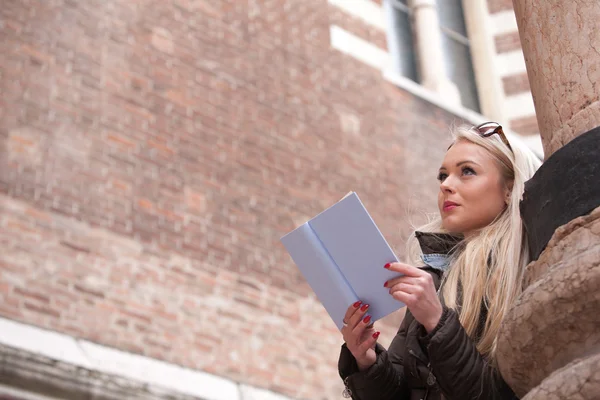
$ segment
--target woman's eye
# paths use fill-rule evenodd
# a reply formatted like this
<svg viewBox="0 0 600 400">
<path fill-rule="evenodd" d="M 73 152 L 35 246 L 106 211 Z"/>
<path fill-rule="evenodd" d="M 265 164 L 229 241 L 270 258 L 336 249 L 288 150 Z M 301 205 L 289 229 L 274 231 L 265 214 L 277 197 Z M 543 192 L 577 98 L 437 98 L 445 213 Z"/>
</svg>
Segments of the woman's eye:
<svg viewBox="0 0 600 400">
<path fill-rule="evenodd" d="M 439 173 L 438 176 L 438 181 L 442 182 L 447 178 L 447 174 L 443 173 Z"/>
<path fill-rule="evenodd" d="M 462 170 L 463 175 L 475 175 L 475 171 L 472 168 L 468 167 L 464 167 Z"/>
</svg>

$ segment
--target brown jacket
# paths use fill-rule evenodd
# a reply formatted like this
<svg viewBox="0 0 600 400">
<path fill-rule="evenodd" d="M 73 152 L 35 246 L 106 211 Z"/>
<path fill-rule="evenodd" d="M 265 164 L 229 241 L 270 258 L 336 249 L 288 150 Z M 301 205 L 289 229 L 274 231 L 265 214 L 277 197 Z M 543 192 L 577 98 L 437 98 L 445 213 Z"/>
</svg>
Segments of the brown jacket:
<svg viewBox="0 0 600 400">
<path fill-rule="evenodd" d="M 409 310 L 387 352 L 380 344 L 376 346 L 377 359 L 375 364 L 365 371 L 359 371 L 354 357 L 344 343 L 342 347 L 338 366 L 340 375 L 354 400 L 451 400 L 518 399 L 499 374 L 493 370 L 484 357 L 480 354 L 462 326 L 455 311 L 444 307 L 442 318 L 434 330 L 428 334 L 422 325 L 415 320 Z M 430 267 L 423 268 L 431 273 L 438 289 L 442 272 Z M 422 250 L 430 251 L 423 246 L 423 238 L 420 239 Z"/>
</svg>

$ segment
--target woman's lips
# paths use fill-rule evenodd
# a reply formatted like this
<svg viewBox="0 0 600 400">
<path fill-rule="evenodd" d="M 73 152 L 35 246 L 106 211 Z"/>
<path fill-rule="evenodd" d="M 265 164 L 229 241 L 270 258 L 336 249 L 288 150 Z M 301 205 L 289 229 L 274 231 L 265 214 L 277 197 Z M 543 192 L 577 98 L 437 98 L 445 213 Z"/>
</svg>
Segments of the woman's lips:
<svg viewBox="0 0 600 400">
<path fill-rule="evenodd" d="M 450 211 L 454 209 L 459 206 L 459 205 L 453 202 L 449 201 L 445 201 L 443 204 L 443 210 L 446 211 Z"/>
</svg>

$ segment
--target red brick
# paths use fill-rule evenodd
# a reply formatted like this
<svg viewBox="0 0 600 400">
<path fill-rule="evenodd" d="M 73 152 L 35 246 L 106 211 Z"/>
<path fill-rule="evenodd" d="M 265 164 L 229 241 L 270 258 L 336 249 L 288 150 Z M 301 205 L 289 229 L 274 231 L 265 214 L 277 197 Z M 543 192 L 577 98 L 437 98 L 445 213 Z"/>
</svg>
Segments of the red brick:
<svg viewBox="0 0 600 400">
<path fill-rule="evenodd" d="M 105 297 L 104 293 L 98 290 L 90 288 L 80 284 L 75 284 L 74 286 L 74 290 L 79 292 L 85 295 L 87 295 L 101 299 Z"/>
<path fill-rule="evenodd" d="M 17 306 L 10 306 L 6 304 L 0 304 L 0 314 L 8 318 L 16 319 L 17 320 L 23 320 L 23 313 L 22 309 Z"/>
<path fill-rule="evenodd" d="M 527 73 L 522 74 L 509 76 L 503 78 L 503 83 L 504 91 L 507 96 L 531 91 Z"/>
<path fill-rule="evenodd" d="M 512 0 L 487 0 L 489 12 L 492 14 L 503 11 L 512 10 L 513 10 L 513 5 Z"/>
<path fill-rule="evenodd" d="M 154 207 L 153 206 L 152 202 L 149 201 L 145 199 L 139 199 L 138 202 L 137 202 L 140 207 L 147 210 L 153 210 Z"/>
<path fill-rule="evenodd" d="M 329 9 L 329 17 L 331 25 L 336 25 L 374 45 L 384 50 L 387 50 L 387 43 L 386 32 L 367 23 L 363 20 L 352 16 L 344 12 L 337 7 L 330 4 Z"/>
<path fill-rule="evenodd" d="M 113 142 L 123 148 L 131 149 L 135 147 L 135 143 L 126 139 L 126 138 L 119 136 L 121 135 L 114 134 L 110 134 L 106 137 L 109 142 Z"/>
<path fill-rule="evenodd" d="M 494 37 L 496 53 L 500 54 L 503 53 L 522 49 L 521 45 L 520 38 L 518 31 L 515 32 L 507 33 L 500 35 Z"/>
<path fill-rule="evenodd" d="M 510 121 L 511 129 L 518 133 L 525 135 L 539 134 L 539 129 L 536 116 L 532 116 L 530 117 L 526 117 Z"/>
<path fill-rule="evenodd" d="M 28 290 L 17 287 L 13 290 L 15 294 L 20 296 L 43 303 L 49 303 L 50 300 L 47 294 L 42 294 L 30 291 Z"/>
<path fill-rule="evenodd" d="M 59 318 L 60 316 L 60 312 L 50 307 L 43 306 L 31 303 L 27 301 L 24 301 L 23 304 L 24 308 L 36 314 L 43 314 L 41 315 L 49 316 L 55 318 Z"/>
<path fill-rule="evenodd" d="M 76 244 L 70 243 L 66 241 L 61 241 L 60 244 L 76 252 L 90 253 L 88 252 L 90 252 L 89 248 L 83 247 L 85 246 L 80 246 Z"/>
<path fill-rule="evenodd" d="M 33 208 L 29 208 L 26 210 L 26 214 L 32 217 L 37 220 L 45 222 L 48 222 L 52 220 L 51 216 L 46 213 L 45 213 Z"/>
</svg>

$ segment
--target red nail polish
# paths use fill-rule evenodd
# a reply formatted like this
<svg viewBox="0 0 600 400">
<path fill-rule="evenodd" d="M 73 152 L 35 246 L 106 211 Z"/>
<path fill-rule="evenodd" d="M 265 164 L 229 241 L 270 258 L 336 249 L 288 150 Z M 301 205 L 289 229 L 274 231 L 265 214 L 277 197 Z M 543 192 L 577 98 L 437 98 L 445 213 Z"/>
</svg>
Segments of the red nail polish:
<svg viewBox="0 0 600 400">
<path fill-rule="evenodd" d="M 384 287 L 388 287 L 388 283 L 387 281 L 384 283 Z"/>
<path fill-rule="evenodd" d="M 376 332 L 372 335 L 373 337 L 373 338 L 377 339 L 379 337 L 380 333 L 381 332 Z"/>
<path fill-rule="evenodd" d="M 358 301 L 354 303 L 353 306 L 354 308 L 358 308 L 361 304 L 361 301 Z"/>
<path fill-rule="evenodd" d="M 363 319 L 363 321 L 366 325 L 367 324 L 370 322 L 371 318 L 371 316 L 369 315 L 367 316 Z"/>
<path fill-rule="evenodd" d="M 370 305 L 366 304 L 361 307 L 361 311 L 366 311 L 368 308 L 369 306 Z"/>
<path fill-rule="evenodd" d="M 384 267 L 384 268 L 389 269 L 391 265 L 391 263 L 387 263 Z"/>
</svg>

